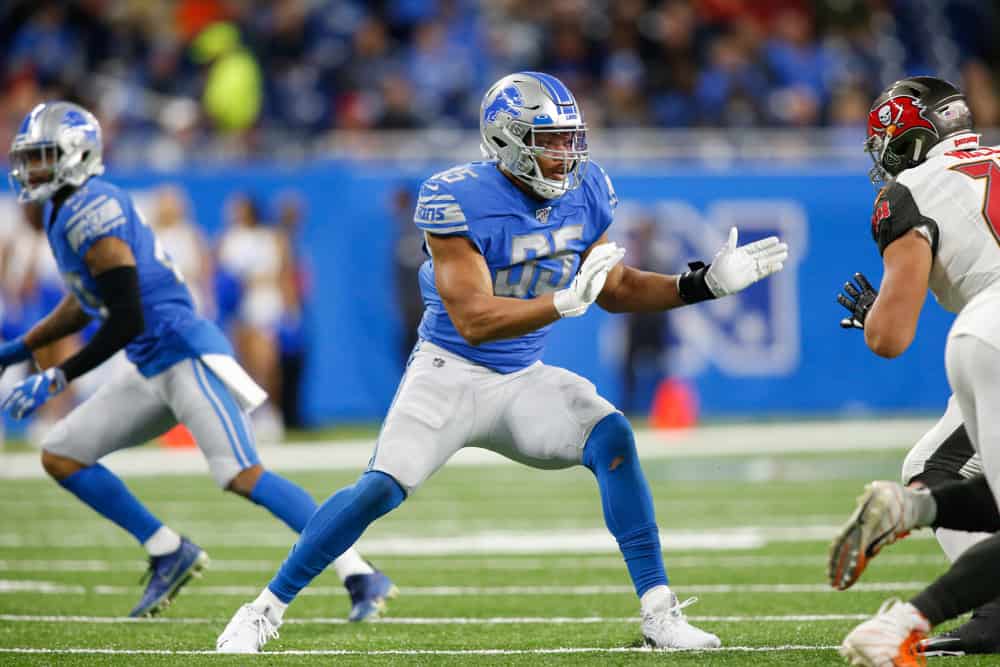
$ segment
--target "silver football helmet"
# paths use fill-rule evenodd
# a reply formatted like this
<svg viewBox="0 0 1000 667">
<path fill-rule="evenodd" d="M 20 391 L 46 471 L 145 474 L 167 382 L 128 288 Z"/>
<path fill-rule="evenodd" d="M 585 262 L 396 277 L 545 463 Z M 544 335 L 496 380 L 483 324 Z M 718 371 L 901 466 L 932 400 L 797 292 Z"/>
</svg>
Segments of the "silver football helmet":
<svg viewBox="0 0 1000 667">
<path fill-rule="evenodd" d="M 482 100 L 480 119 L 481 146 L 485 156 L 498 160 L 501 165 L 542 199 L 555 199 L 581 185 L 589 157 L 585 125 L 582 114 L 573 95 L 559 79 L 544 73 L 525 71 L 506 76 L 492 85 Z M 543 170 L 538 158 L 546 162 L 547 169 Z"/>
<path fill-rule="evenodd" d="M 58 101 L 39 104 L 24 118 L 11 145 L 9 178 L 20 202 L 47 200 L 63 186 L 80 187 L 89 177 L 103 173 L 101 129 L 97 120 L 89 111 L 73 103 Z"/>
</svg>

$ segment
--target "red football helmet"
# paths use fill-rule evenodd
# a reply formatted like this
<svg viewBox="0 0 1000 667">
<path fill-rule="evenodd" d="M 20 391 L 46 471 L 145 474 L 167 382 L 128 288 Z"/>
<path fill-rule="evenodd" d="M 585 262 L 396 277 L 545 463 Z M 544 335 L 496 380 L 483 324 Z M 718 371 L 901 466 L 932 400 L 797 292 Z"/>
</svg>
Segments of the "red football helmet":
<svg viewBox="0 0 1000 667">
<path fill-rule="evenodd" d="M 972 119 L 963 94 L 957 87 L 940 78 L 921 76 L 899 80 L 893 83 L 878 96 L 870 109 L 865 150 L 871 155 L 875 165 L 870 173 L 873 182 L 880 183 L 924 161 L 930 148 L 946 138 L 972 130 Z"/>
</svg>

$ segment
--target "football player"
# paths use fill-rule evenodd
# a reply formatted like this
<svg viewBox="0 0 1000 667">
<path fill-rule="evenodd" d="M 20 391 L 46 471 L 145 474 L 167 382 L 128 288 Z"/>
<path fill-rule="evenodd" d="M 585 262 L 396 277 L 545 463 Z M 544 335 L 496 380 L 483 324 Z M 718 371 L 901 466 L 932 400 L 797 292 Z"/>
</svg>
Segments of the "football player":
<svg viewBox="0 0 1000 667">
<path fill-rule="evenodd" d="M 625 251 L 606 239 L 618 200 L 606 172 L 589 159 L 586 126 L 574 96 L 558 78 L 538 72 L 520 72 L 503 78 L 488 90 L 481 105 L 480 126 L 482 147 L 489 160 L 461 165 L 432 176 L 421 187 L 414 217 L 430 257 L 418 271 L 425 307 L 417 343 L 383 425 L 369 468 L 354 485 L 337 492 L 317 511 L 275 577 L 256 600 L 240 608 L 216 642 L 221 652 L 256 652 L 273 636 L 290 601 L 373 521 L 396 507 L 460 449 L 469 445 L 487 447 L 514 460 L 543 469 L 585 465 L 596 477 L 607 527 L 616 538 L 641 604 L 643 636 L 655 648 L 718 648 L 720 639 L 687 623 L 682 610 L 694 600 L 680 602 L 668 586 L 649 487 L 641 470 L 630 423 L 581 376 L 540 362 L 550 325 L 562 318 L 582 316 L 594 302 L 610 312 L 659 311 L 732 294 L 782 269 L 788 248 L 774 236 L 739 247 L 735 227 L 711 265 L 697 264 L 681 276 L 637 271 L 620 263 Z"/>
<path fill-rule="evenodd" d="M 928 287 L 943 307 L 957 314 L 945 346 L 946 371 L 954 395 L 943 418 L 913 449 L 904 467 L 906 486 L 893 482 L 873 482 L 859 500 L 859 507 L 832 544 L 829 574 L 832 586 L 842 589 L 854 584 L 874 554 L 914 529 L 926 526 L 953 531 L 995 532 L 1000 526 L 996 497 L 1000 490 L 1000 425 L 992 401 L 1000 398 L 1000 227 L 1000 148 L 980 146 L 964 96 L 951 84 L 935 77 L 914 77 L 892 83 L 876 100 L 869 114 L 867 147 L 874 160 L 873 181 L 884 183 L 875 202 L 871 232 L 883 258 L 884 276 L 878 292 L 858 273 L 838 299 L 851 312 L 841 325 L 863 329 L 866 344 L 878 355 L 889 358 L 902 354 L 912 342 Z M 996 652 L 999 637 L 995 615 L 1000 583 L 994 572 L 1000 553 L 1000 535 L 959 536 L 952 532 L 938 535 L 954 562 L 947 573 L 909 602 L 891 601 L 847 636 L 840 651 L 855 665 L 916 665 L 922 652 Z M 978 607 L 981 614 L 955 633 L 925 641 L 931 627 Z"/>
<path fill-rule="evenodd" d="M 149 553 L 149 583 L 130 616 L 147 616 L 161 611 L 191 577 L 197 575 L 209 562 L 204 550 L 159 521 L 100 460 L 108 453 L 144 443 L 182 422 L 191 430 L 219 486 L 264 507 L 298 533 L 317 507 L 307 491 L 262 467 L 246 414 L 267 397 L 235 361 L 229 342 L 214 324 L 196 314 L 187 285 L 126 193 L 103 179 L 101 130 L 95 117 L 82 107 L 64 101 L 38 104 L 22 121 L 10 150 L 11 180 L 22 202 L 44 203 L 45 234 L 70 292 L 50 314 L 20 338 L 0 345 L 0 368 L 32 358 L 32 351 L 78 331 L 94 318 L 102 323 L 88 344 L 66 361 L 21 381 L 3 403 L 3 410 L 18 420 L 28 416 L 72 382 L 124 349 L 131 365 L 53 427 L 42 443 L 42 466 L 58 483 L 90 507 L 131 534 Z M 349 549 L 335 565 L 352 599 L 351 621 L 377 614 L 395 589 L 391 581 Z"/>
</svg>

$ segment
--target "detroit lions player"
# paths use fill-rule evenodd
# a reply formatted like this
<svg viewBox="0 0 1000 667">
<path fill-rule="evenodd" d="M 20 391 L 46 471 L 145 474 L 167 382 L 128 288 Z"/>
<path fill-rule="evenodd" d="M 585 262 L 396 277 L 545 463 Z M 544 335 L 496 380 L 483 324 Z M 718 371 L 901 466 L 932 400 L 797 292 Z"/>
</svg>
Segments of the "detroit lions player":
<svg viewBox="0 0 1000 667">
<path fill-rule="evenodd" d="M 540 361 L 549 327 L 559 318 L 582 316 L 593 302 L 612 312 L 661 310 L 731 294 L 781 269 L 788 248 L 773 237 L 737 248 L 735 229 L 711 266 L 696 265 L 681 277 L 642 272 L 619 265 L 625 251 L 606 240 L 617 198 L 605 171 L 589 161 L 584 120 L 572 94 L 558 79 L 542 73 L 520 72 L 501 79 L 485 95 L 481 109 L 481 140 L 490 160 L 462 165 L 432 176 L 421 188 L 415 218 L 431 257 L 418 272 L 425 305 L 419 340 L 380 433 L 368 471 L 353 486 L 337 492 L 315 513 L 276 576 L 255 601 L 240 608 L 217 641 L 217 651 L 256 652 L 273 636 L 287 605 L 330 561 L 358 539 L 368 524 L 397 506 L 464 445 L 484 446 L 528 465 L 547 469 L 585 464 L 596 476 L 607 526 L 617 540 L 641 603 L 643 634 L 650 645 L 663 648 L 718 648 L 719 638 L 686 623 L 683 607 L 668 587 L 650 491 L 638 462 L 632 431 L 626 419 L 583 378 Z"/>
<path fill-rule="evenodd" d="M 31 376 L 16 386 L 2 406 L 15 419 L 25 418 L 76 378 L 98 366 L 123 347 L 133 365 L 59 422 L 43 441 L 42 466 L 61 486 L 136 538 L 150 554 L 149 584 L 130 616 L 152 615 L 163 609 L 183 585 L 207 565 L 207 553 L 153 516 L 99 460 L 110 452 L 143 443 L 181 422 L 192 431 L 218 485 L 263 506 L 299 533 L 317 506 L 301 487 L 261 467 L 246 414 L 267 397 L 234 360 L 230 345 L 216 325 L 196 314 L 188 288 L 127 194 L 103 179 L 101 131 L 95 116 L 75 104 L 56 102 L 37 105 L 21 124 L 11 147 L 11 180 L 21 202 L 44 202 L 45 231 L 60 270 L 72 293 L 23 337 L 0 345 L 0 369 L 30 358 L 33 350 L 77 331 L 97 317 L 102 324 L 87 346 L 60 365 Z M 349 549 L 335 565 L 352 598 L 351 621 L 377 614 L 395 590 L 390 580 Z"/>
</svg>

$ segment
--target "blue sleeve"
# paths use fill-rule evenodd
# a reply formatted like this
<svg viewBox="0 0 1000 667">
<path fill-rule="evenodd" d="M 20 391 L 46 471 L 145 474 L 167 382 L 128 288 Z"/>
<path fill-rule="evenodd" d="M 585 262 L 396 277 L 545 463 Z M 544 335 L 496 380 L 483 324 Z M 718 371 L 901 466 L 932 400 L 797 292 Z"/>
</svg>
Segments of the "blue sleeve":
<svg viewBox="0 0 1000 667">
<path fill-rule="evenodd" d="M 604 234 L 613 222 L 614 212 L 618 204 L 618 199 L 608 173 L 600 165 L 592 163 L 596 173 L 594 177 L 596 186 L 595 190 L 597 199 L 596 204 L 597 210 L 595 218 L 597 223 L 597 238 Z"/>
<path fill-rule="evenodd" d="M 120 238 L 131 246 L 133 241 L 132 226 L 137 223 L 130 202 L 109 194 L 100 194 L 82 205 L 77 211 L 70 212 L 64 227 L 67 240 L 73 252 L 82 259 L 94 243 L 106 237 Z"/>
<path fill-rule="evenodd" d="M 423 231 L 438 234 L 455 234 L 468 235 L 468 225 L 465 213 L 458 199 L 446 183 L 432 179 L 422 183 L 414 215 L 414 224 Z"/>
<path fill-rule="evenodd" d="M 444 236 L 461 236 L 469 239 L 481 253 L 485 253 L 482 242 L 471 230 L 459 195 L 446 183 L 432 178 L 422 184 L 418 198 L 414 215 L 414 222 L 421 231 Z"/>
</svg>

